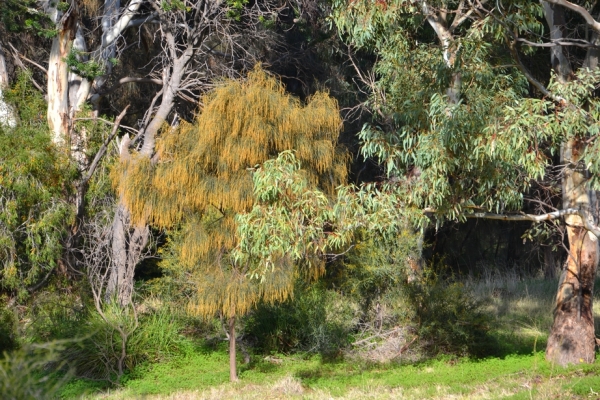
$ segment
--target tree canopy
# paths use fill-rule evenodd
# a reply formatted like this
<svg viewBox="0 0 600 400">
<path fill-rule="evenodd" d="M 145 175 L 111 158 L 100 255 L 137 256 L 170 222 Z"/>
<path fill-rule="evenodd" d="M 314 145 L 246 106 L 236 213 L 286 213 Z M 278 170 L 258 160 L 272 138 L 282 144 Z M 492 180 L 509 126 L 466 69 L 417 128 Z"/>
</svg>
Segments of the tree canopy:
<svg viewBox="0 0 600 400">
<path fill-rule="evenodd" d="M 303 166 L 303 172 L 312 186 L 318 186 L 330 194 L 346 179 L 346 154 L 335 146 L 341 125 L 336 101 L 324 93 L 316 93 L 305 104 L 285 93 L 282 84 L 258 67 L 244 81 L 225 81 L 203 98 L 203 105 L 194 123 L 182 123 L 176 129 L 168 128 L 157 144 L 157 162 L 148 159 L 138 163 L 134 154 L 131 160 L 126 160 L 116 174 L 117 189 L 130 209 L 134 223 L 148 223 L 161 228 L 181 226 L 181 242 L 174 247 L 179 266 L 191 273 L 198 289 L 198 295 L 189 308 L 200 315 L 212 315 L 218 311 L 227 316 L 243 315 L 260 300 L 277 301 L 287 298 L 291 293 L 296 272 L 293 264 L 282 257 L 276 273 L 269 278 L 269 283 L 262 285 L 246 276 L 250 265 L 238 262 L 228 256 L 238 243 L 236 215 L 250 210 L 255 202 L 251 170 L 284 150 L 293 150 Z"/>
</svg>

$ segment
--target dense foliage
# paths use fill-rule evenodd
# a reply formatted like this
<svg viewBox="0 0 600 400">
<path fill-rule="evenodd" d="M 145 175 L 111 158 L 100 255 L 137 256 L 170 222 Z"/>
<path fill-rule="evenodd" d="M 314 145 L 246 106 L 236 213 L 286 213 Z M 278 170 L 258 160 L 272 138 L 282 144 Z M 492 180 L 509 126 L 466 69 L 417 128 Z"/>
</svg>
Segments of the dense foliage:
<svg viewBox="0 0 600 400">
<path fill-rule="evenodd" d="M 13 103 L 19 114 L 19 123 L 15 129 L 0 128 L 0 284 L 6 290 L 14 291 L 23 299 L 30 289 L 34 287 L 56 268 L 62 256 L 63 244 L 69 222 L 73 217 L 73 208 L 65 201 L 68 194 L 68 183 L 73 176 L 68 161 L 53 144 L 43 118 L 44 101 L 40 94 L 28 83 L 28 75 L 22 74 L 13 89 L 5 92 L 5 98 Z"/>
<path fill-rule="evenodd" d="M 560 0 L 495 2 L 456 0 L 230 0 L 24 1 L 8 0 L 0 3 L 0 230 L 0 351 L 11 350 L 0 363 L 0 372 L 15 383 L 21 370 L 30 378 L 22 390 L 41 390 L 35 372 L 43 365 L 117 385 L 145 363 L 161 362 L 188 352 L 190 340 L 229 341 L 232 371 L 236 364 L 236 344 L 246 353 L 317 352 L 329 357 L 364 357 L 370 361 L 396 361 L 408 349 L 412 362 L 445 353 L 482 356 L 494 354 L 490 308 L 463 283 L 512 267 L 510 254 L 521 239 L 533 242 L 530 260 L 517 279 L 540 272 L 552 278 L 563 263 L 547 353 L 548 360 L 563 365 L 595 360 L 593 294 L 598 258 L 598 210 L 595 190 L 600 188 L 600 104 L 598 100 L 600 28 L 597 3 Z M 463 224 L 468 217 L 536 223 L 516 229 L 523 237 L 504 239 L 498 228 L 486 233 L 494 240 L 472 240 L 473 224 Z M 25 344 L 66 339 L 71 343 L 48 358 L 33 355 Z M 456 247 L 446 260 L 468 266 L 444 265 L 444 244 Z M 482 246 L 490 256 L 482 261 L 477 253 Z M 1 394 L 14 387 L 0 382 Z"/>
<path fill-rule="evenodd" d="M 159 163 L 155 166 L 148 162 L 126 161 L 118 181 L 118 190 L 131 210 L 134 223 L 150 222 L 156 226 L 167 228 L 182 225 L 182 231 L 171 246 L 174 259 L 168 265 L 176 274 L 187 274 L 197 288 L 197 300 L 190 302 L 190 311 L 205 316 L 220 313 L 227 317 L 246 314 L 259 300 L 271 302 L 284 300 L 291 295 L 296 273 L 293 259 L 283 254 L 271 256 L 277 267 L 264 283 L 249 278 L 248 274 L 252 272 L 251 261 L 229 258 L 238 241 L 236 215 L 249 209 L 254 202 L 251 174 L 248 170 L 284 150 L 294 149 L 306 167 L 303 171 L 311 184 L 328 188 L 330 192 L 345 180 L 344 154 L 334 148 L 341 121 L 338 115 L 335 100 L 322 93 L 316 93 L 305 106 L 285 93 L 282 85 L 259 68 L 250 73 L 246 81 L 225 83 L 208 94 L 203 100 L 204 106 L 193 124 L 182 123 L 175 132 L 165 136 L 157 143 Z"/>
</svg>

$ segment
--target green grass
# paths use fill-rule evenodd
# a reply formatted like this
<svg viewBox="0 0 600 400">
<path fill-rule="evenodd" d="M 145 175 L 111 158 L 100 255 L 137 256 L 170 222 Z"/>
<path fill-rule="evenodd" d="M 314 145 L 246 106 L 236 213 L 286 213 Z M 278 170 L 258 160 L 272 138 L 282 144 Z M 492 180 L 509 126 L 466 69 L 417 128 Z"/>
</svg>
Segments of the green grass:
<svg viewBox="0 0 600 400">
<path fill-rule="evenodd" d="M 319 356 L 285 356 L 267 357 L 255 355 L 251 363 L 246 365 L 239 363 L 240 383 L 228 383 L 228 356 L 225 342 L 213 347 L 188 340 L 183 353 L 157 364 L 144 364 L 137 367 L 124 378 L 122 388 L 109 390 L 97 382 L 78 380 L 70 382 L 62 391 L 62 398 L 97 398 L 116 399 L 149 398 L 192 399 L 200 398 L 221 399 L 320 399 L 339 398 L 352 399 L 439 398 L 465 399 L 490 398 L 538 399 L 600 398 L 600 361 L 592 365 L 575 366 L 565 369 L 552 366 L 545 361 L 543 352 L 552 320 L 552 308 L 557 282 L 538 279 L 519 280 L 509 274 L 503 277 L 466 283 L 479 299 L 486 301 L 486 311 L 495 317 L 488 343 L 492 357 L 477 359 L 450 357 L 446 356 L 410 364 L 387 363 L 381 364 L 356 361 L 330 361 Z M 600 305 L 600 299 L 596 299 L 596 305 Z"/>
<path fill-rule="evenodd" d="M 374 365 L 340 362 L 334 363 L 324 362 L 319 355 L 307 358 L 283 356 L 267 360 L 256 357 L 253 363 L 241 366 L 240 377 L 241 383 L 233 384 L 228 382 L 228 355 L 224 348 L 213 349 L 198 345 L 188 354 L 160 364 L 140 366 L 127 377 L 122 388 L 116 391 L 104 392 L 98 384 L 84 381 L 72 381 L 63 391 L 62 398 L 79 398 L 87 392 L 86 398 L 107 398 L 111 399 L 138 398 L 149 396 L 179 398 L 293 398 L 299 396 L 306 398 L 360 398 L 367 395 L 371 398 L 392 398 L 399 394 L 407 398 L 496 398 L 510 395 L 516 398 L 542 398 L 560 394 L 560 398 L 583 396 L 600 391 L 600 362 L 592 365 L 576 366 L 566 369 L 553 367 L 545 361 L 542 352 L 530 354 L 477 360 L 449 358 L 442 358 L 413 365 L 402 365 L 394 364 Z M 292 394 L 286 393 L 285 387 L 297 385 Z"/>
</svg>

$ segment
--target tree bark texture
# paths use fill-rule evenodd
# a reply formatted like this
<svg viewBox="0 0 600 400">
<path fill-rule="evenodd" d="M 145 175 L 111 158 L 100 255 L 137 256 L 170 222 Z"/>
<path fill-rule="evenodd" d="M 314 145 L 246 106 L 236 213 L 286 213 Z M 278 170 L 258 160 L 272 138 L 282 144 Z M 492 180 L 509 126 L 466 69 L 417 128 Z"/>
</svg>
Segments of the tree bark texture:
<svg viewBox="0 0 600 400">
<path fill-rule="evenodd" d="M 236 341 L 235 324 L 236 320 L 235 316 L 229 318 L 228 322 L 229 344 L 229 349 L 230 371 L 230 382 L 237 382 L 238 380 L 237 372 L 236 355 Z"/>
<path fill-rule="evenodd" d="M 598 262 L 598 238 L 584 227 L 583 217 L 579 215 L 569 215 L 565 218 L 569 250 L 567 261 L 560 278 L 554 309 L 554 319 L 546 349 L 546 357 L 549 361 L 563 366 L 585 362 L 592 363 L 595 358 L 595 338 L 593 312 L 592 306 L 594 281 Z M 565 165 L 562 182 L 563 207 L 583 210 L 590 218 L 589 222 L 595 223 L 592 211 L 595 209 L 595 193 L 589 189 L 589 184 L 585 168 L 581 161 L 586 145 L 583 140 L 573 138 L 562 144 L 561 153 L 561 164 Z M 552 40 L 563 40 L 566 23 L 565 10 L 563 6 L 542 1 L 545 17 L 549 27 Z M 573 79 L 573 70 L 563 46 L 554 46 L 551 50 L 551 63 L 558 82 L 565 83 Z M 595 66 L 596 51 L 588 51 L 584 65 Z"/>
<path fill-rule="evenodd" d="M 58 33 L 53 40 L 49 58 L 48 73 L 48 110 L 47 114 L 49 126 L 53 134 L 53 140 L 55 144 L 64 145 L 69 131 L 69 70 L 66 62 L 66 58 L 70 52 L 76 35 L 77 23 L 77 12 L 73 6 L 65 15 L 57 11 L 54 4 L 54 9 L 50 12 L 55 16 L 58 29 Z"/>
<path fill-rule="evenodd" d="M 598 237 L 585 229 L 580 216 L 571 215 L 566 217 L 569 251 L 566 265 L 562 272 L 557 293 L 554 312 L 554 319 L 547 345 L 546 358 L 550 361 L 563 366 L 585 362 L 590 363 L 595 360 L 595 337 L 593 311 L 593 289 L 598 261 Z M 585 146 L 582 142 L 573 139 L 563 145 L 562 158 L 567 167 L 563 179 L 563 206 L 586 210 L 591 217 L 595 205 L 595 193 L 588 189 L 588 179 L 579 162 Z"/>
<path fill-rule="evenodd" d="M 129 212 L 124 204 L 120 202 L 115 213 L 112 227 L 111 256 L 111 263 L 106 292 L 105 294 L 107 302 L 116 301 L 122 308 L 126 307 L 132 303 L 135 267 L 142 257 L 142 254 L 149 240 L 149 226 L 130 227 L 130 216 Z"/>
<path fill-rule="evenodd" d="M 546 352 L 546 358 L 550 361 L 559 365 L 564 366 L 586 362 L 591 364 L 595 359 L 595 337 L 593 311 L 593 290 L 597 259 L 597 238 L 582 227 L 569 227 L 568 232 L 570 248 L 567 264 L 562 273 L 559 284 L 554 313 L 554 320 L 548 341 Z"/>
</svg>

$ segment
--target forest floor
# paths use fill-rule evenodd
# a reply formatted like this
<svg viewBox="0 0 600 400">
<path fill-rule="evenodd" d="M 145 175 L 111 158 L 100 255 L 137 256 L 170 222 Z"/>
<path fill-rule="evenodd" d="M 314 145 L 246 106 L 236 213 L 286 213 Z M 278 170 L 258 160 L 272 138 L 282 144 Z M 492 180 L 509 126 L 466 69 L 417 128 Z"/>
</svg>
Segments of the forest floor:
<svg viewBox="0 0 600 400">
<path fill-rule="evenodd" d="M 488 310 L 498 322 L 490 335 L 503 350 L 500 356 L 476 359 L 445 356 L 415 363 L 378 363 L 343 360 L 330 361 L 319 356 L 254 356 L 249 364 L 240 364 L 240 383 L 228 383 L 228 356 L 225 345 L 211 348 L 196 342 L 186 354 L 158 364 L 148 364 L 137 368 L 124 379 L 122 388 L 105 390 L 96 382 L 73 380 L 63 389 L 62 398 L 119 399 L 329 399 L 335 398 L 352 399 L 465 399 L 528 398 L 539 399 L 600 398 L 600 362 L 566 368 L 554 367 L 545 361 L 543 351 L 552 319 L 552 303 L 557 284 L 554 280 L 533 279 L 522 280 L 509 276 L 483 278 L 475 282 L 465 282 L 479 298 L 487 300 Z M 596 298 L 596 316 L 600 310 L 600 298 Z"/>
</svg>

